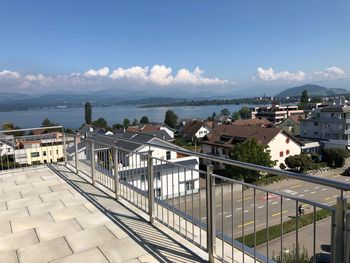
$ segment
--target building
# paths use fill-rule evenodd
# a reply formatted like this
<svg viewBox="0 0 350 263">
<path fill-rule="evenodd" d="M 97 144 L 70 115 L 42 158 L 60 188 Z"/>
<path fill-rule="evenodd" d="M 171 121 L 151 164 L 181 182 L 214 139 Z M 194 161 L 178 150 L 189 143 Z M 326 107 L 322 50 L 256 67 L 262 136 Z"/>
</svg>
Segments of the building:
<svg viewBox="0 0 350 263">
<path fill-rule="evenodd" d="M 244 119 L 234 120 L 236 121 L 232 122 L 232 125 L 241 126 L 250 126 L 267 127 L 272 127 L 272 124 L 268 119 L 264 118 L 256 118 L 254 119 Z"/>
<path fill-rule="evenodd" d="M 271 105 L 273 106 L 256 107 L 250 108 L 251 112 L 251 117 L 252 119 L 261 118 L 265 118 L 269 120 L 272 124 L 276 125 L 280 123 L 287 118 L 292 115 L 299 115 L 304 113 L 304 111 L 299 109 L 298 110 L 298 106 L 291 106 Z"/>
<path fill-rule="evenodd" d="M 300 121 L 300 130 L 301 128 L 300 136 L 306 138 L 317 140 L 321 142 L 324 148 L 331 148 L 336 147 L 350 149 L 350 107 L 342 105 L 334 105 L 314 110 L 309 118 L 304 119 Z"/>
<path fill-rule="evenodd" d="M 286 132 L 290 134 L 295 136 L 299 136 L 300 134 L 300 120 L 304 119 L 306 115 L 302 114 L 298 114 L 300 115 L 291 115 L 283 121 L 276 126 L 280 128 L 281 128 Z"/>
<path fill-rule="evenodd" d="M 194 121 L 187 122 L 181 130 L 181 134 L 185 139 L 190 140 L 201 139 L 208 134 L 211 130 L 212 129 L 205 121 L 193 120 Z"/>
<path fill-rule="evenodd" d="M 237 142 L 239 143 L 251 138 L 255 138 L 270 150 L 271 159 L 276 161 L 275 168 L 278 168 L 281 163 L 284 163 L 285 158 L 289 156 L 296 155 L 301 153 L 301 145 L 297 139 L 284 132 L 281 128 L 265 128 L 254 126 L 220 125 L 211 131 L 202 142 L 203 153 L 207 154 L 211 154 L 225 158 L 229 158 L 229 152 Z M 224 169 L 224 164 L 218 164 L 214 167 L 217 169 Z"/>
<path fill-rule="evenodd" d="M 146 175 L 147 177 L 147 162 L 148 150 L 152 150 L 155 184 L 155 194 L 157 197 L 182 195 L 189 191 L 198 191 L 199 187 L 199 175 L 198 171 L 199 166 L 199 162 L 198 158 L 183 155 L 176 152 L 177 149 L 184 149 L 151 135 L 130 132 L 126 132 L 107 136 L 103 136 L 94 134 L 90 138 L 94 140 L 94 155 L 95 165 L 100 166 L 100 170 L 108 170 L 112 172 L 113 161 L 111 149 L 111 146 L 118 146 L 118 167 L 120 179 L 133 185 L 141 190 L 145 190 L 147 186 Z M 88 165 L 91 158 L 91 151 L 82 140 L 78 145 L 78 158 L 80 163 Z M 73 159 L 75 155 L 75 148 L 72 143 L 67 149 L 67 154 L 68 158 Z M 174 190 L 172 186 L 162 190 L 158 190 L 162 184 L 179 185 Z M 159 145 L 160 147 L 152 146 L 151 148 L 147 144 Z M 166 150 L 160 146 L 173 148 Z M 136 143 L 129 142 L 124 140 L 132 140 Z"/>
<path fill-rule="evenodd" d="M 133 132 L 138 132 L 146 134 L 153 135 L 167 141 L 173 141 L 174 139 L 174 130 L 165 124 L 161 123 L 151 123 L 147 124 L 142 124 L 135 126 L 129 126 L 126 131 Z"/>
</svg>

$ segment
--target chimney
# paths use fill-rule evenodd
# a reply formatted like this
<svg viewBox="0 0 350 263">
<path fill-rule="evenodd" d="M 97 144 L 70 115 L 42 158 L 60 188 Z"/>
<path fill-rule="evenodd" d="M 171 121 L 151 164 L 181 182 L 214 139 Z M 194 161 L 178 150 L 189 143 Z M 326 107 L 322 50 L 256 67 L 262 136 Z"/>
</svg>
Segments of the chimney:
<svg viewBox="0 0 350 263">
<path fill-rule="evenodd" d="M 162 139 L 165 140 L 165 136 L 166 135 L 162 134 Z"/>
</svg>

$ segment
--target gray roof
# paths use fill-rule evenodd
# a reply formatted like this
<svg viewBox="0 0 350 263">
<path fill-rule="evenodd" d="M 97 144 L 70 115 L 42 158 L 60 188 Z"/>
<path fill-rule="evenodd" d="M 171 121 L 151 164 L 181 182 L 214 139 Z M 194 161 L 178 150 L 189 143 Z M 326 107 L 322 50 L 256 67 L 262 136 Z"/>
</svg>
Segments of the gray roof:
<svg viewBox="0 0 350 263">
<path fill-rule="evenodd" d="M 165 140 L 166 141 L 172 141 L 175 139 L 171 137 L 168 133 L 163 130 L 156 130 L 154 131 L 142 131 L 141 133 L 149 135 L 152 135 L 158 138 L 159 139 Z"/>
</svg>

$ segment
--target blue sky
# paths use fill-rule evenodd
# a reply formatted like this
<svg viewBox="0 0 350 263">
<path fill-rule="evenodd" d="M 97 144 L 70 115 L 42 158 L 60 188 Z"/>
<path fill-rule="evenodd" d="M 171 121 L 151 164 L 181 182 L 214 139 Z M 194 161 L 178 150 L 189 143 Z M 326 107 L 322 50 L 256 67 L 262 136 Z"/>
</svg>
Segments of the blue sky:
<svg viewBox="0 0 350 263">
<path fill-rule="evenodd" d="M 218 85 L 218 90 L 224 91 L 258 87 L 267 92 L 282 87 L 312 82 L 337 87 L 347 87 L 349 83 L 350 61 L 350 1 L 303 0 L 299 1 L 211 1 L 187 0 L 169 1 L 165 0 L 151 1 L 132 0 L 122 1 L 25 1 L 0 0 L 0 91 L 11 88 L 27 92 L 53 90 L 58 88 L 89 90 L 92 86 L 96 87 L 135 88 L 135 86 L 169 86 L 169 91 L 181 87 L 191 87 L 195 90 L 210 90 L 214 85 Z M 108 72 L 83 75 L 89 70 L 97 71 L 108 66 Z M 115 78 L 111 81 L 111 75 L 117 68 L 121 68 Z M 155 68 L 151 79 L 150 72 L 155 65 L 163 66 Z M 180 70 L 185 70 L 183 74 L 176 78 Z M 71 73 L 80 73 L 71 79 Z"/>
</svg>

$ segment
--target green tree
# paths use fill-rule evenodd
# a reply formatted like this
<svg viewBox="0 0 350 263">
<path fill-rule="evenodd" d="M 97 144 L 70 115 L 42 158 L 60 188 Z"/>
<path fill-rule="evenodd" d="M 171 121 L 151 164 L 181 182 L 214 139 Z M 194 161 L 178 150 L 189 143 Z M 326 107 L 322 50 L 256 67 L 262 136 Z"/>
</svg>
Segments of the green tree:
<svg viewBox="0 0 350 263">
<path fill-rule="evenodd" d="M 239 110 L 239 112 L 241 119 L 250 119 L 251 117 L 251 113 L 248 107 L 245 106 L 243 107 Z"/>
<path fill-rule="evenodd" d="M 213 112 L 211 118 L 211 120 L 215 121 L 213 120 L 215 120 L 217 115 L 216 116 L 216 112 Z"/>
<path fill-rule="evenodd" d="M 244 141 L 235 145 L 230 152 L 229 157 L 234 160 L 270 167 L 274 166 L 276 162 L 271 160 L 270 150 L 266 147 L 259 143 L 256 138 L 252 138 Z M 259 172 L 232 166 L 226 166 L 226 173 L 232 177 L 238 179 L 245 179 L 243 180 L 250 183 L 254 182 L 264 176 L 261 172 Z"/>
<path fill-rule="evenodd" d="M 307 104 L 308 102 L 309 97 L 307 91 L 308 90 L 304 90 L 301 95 L 300 103 L 303 104 Z"/>
<path fill-rule="evenodd" d="M 92 125 L 99 128 L 106 128 L 108 127 L 108 123 L 107 122 L 104 118 L 101 117 L 96 120 L 92 122 Z"/>
<path fill-rule="evenodd" d="M 135 118 L 132 123 L 132 126 L 137 126 L 139 124 L 137 119 Z"/>
<path fill-rule="evenodd" d="M 92 122 L 92 108 L 91 103 L 87 102 L 85 104 L 85 123 L 87 124 L 91 124 Z"/>
<path fill-rule="evenodd" d="M 167 125 L 172 128 L 175 128 L 177 124 L 178 120 L 178 116 L 171 110 L 167 110 L 165 116 L 164 124 L 165 123 Z"/>
<path fill-rule="evenodd" d="M 123 122 L 123 124 L 124 128 L 128 128 L 128 127 L 130 124 L 130 120 L 127 118 L 125 118 Z"/>
<path fill-rule="evenodd" d="M 333 167 L 340 167 L 344 166 L 345 162 L 345 158 L 348 158 L 350 154 L 349 155 L 349 151 L 345 149 L 335 148 L 331 148 L 329 149 L 325 149 L 323 152 L 322 158 L 324 162 L 326 162 L 328 166 Z"/>
<path fill-rule="evenodd" d="M 235 112 L 232 114 L 232 118 L 235 120 L 239 120 L 241 117 L 239 113 L 240 112 Z"/>
<path fill-rule="evenodd" d="M 2 125 L 2 130 L 14 130 L 15 128 L 14 124 L 11 122 L 4 122 Z"/>
<path fill-rule="evenodd" d="M 149 120 L 147 116 L 143 116 L 140 121 L 141 124 L 148 124 L 149 122 Z"/>
<path fill-rule="evenodd" d="M 285 163 L 287 166 L 289 168 L 298 172 L 306 172 L 306 171 L 311 169 L 313 164 L 312 160 L 310 156 L 306 154 L 299 154 L 301 155 L 296 155 L 290 156 L 285 159 Z"/>
<path fill-rule="evenodd" d="M 45 127 L 49 127 L 56 126 L 59 124 L 50 121 L 48 118 L 46 118 L 42 121 L 42 125 L 40 126 Z"/>
<path fill-rule="evenodd" d="M 226 108 L 224 109 L 222 109 L 220 113 L 220 115 L 225 116 L 226 116 L 230 115 L 230 111 Z"/>
<path fill-rule="evenodd" d="M 112 128 L 113 126 L 113 129 L 122 129 L 123 127 L 123 125 L 119 123 L 115 123 L 117 124 L 113 124 Z"/>
</svg>

